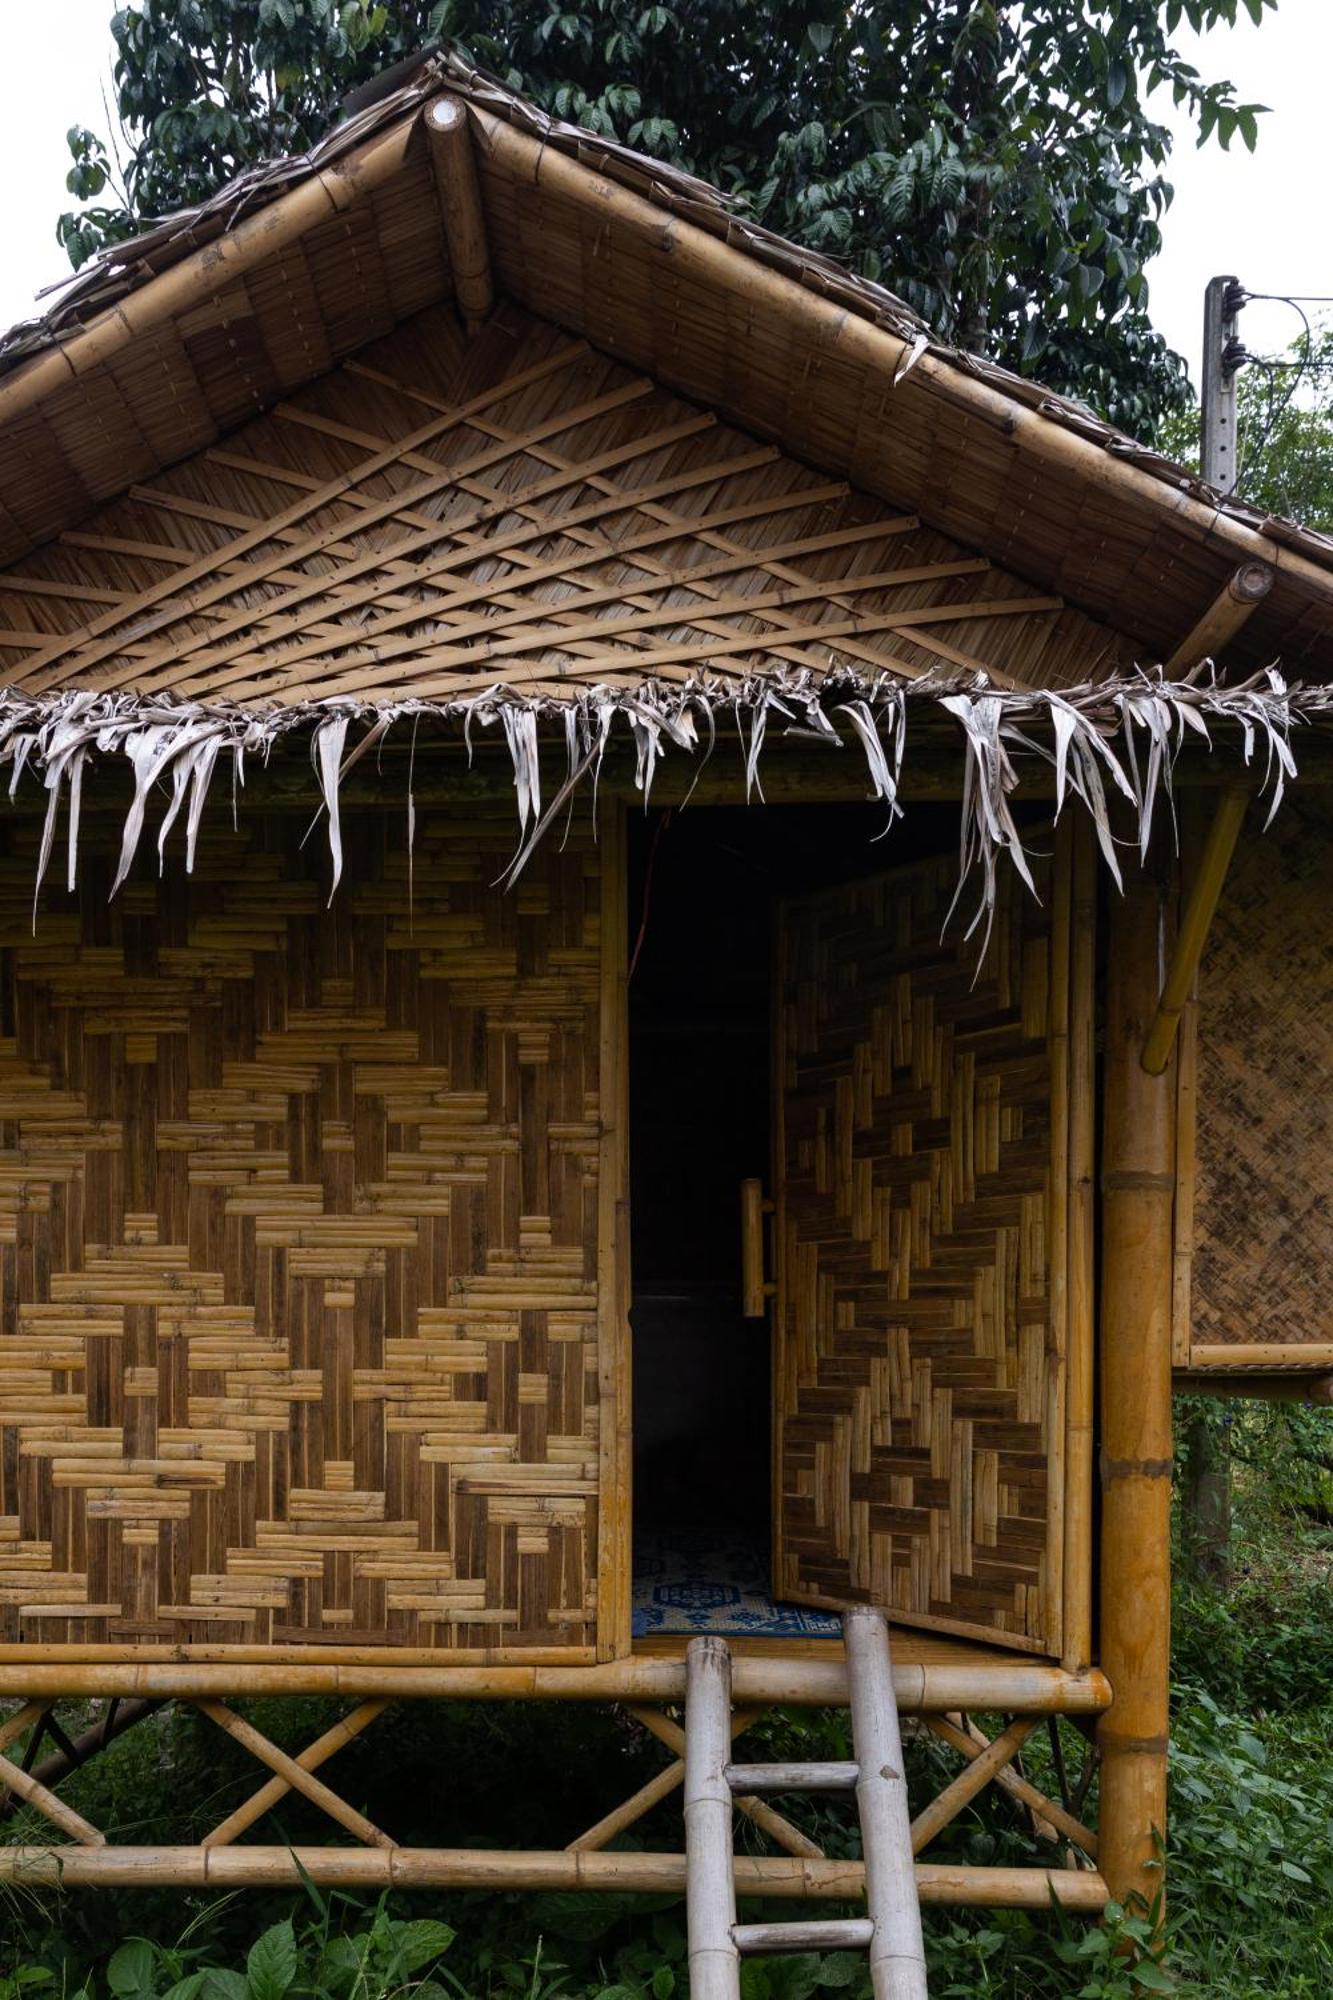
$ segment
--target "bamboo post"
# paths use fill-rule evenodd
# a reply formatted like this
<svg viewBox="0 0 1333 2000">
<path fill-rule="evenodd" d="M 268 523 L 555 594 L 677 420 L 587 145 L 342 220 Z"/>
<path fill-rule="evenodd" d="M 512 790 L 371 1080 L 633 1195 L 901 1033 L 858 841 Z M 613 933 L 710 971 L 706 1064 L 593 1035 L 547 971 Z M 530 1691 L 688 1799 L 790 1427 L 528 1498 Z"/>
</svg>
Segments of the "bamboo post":
<svg viewBox="0 0 1333 2000">
<path fill-rule="evenodd" d="M 730 1761 L 731 1662 L 727 1643 L 712 1636 L 692 1639 L 687 1650 L 687 1685 L 684 1810 L 686 1841 L 688 1957 L 691 2000 L 740 2000 L 739 1956 L 733 1936 L 736 1918 L 732 1836 L 732 1796 L 725 1772 Z"/>
<path fill-rule="evenodd" d="M 479 330 L 494 304 L 494 284 L 467 107 L 460 99 L 446 96 L 435 99 L 426 109 L 425 120 L 434 165 L 436 189 L 443 220 L 456 301 L 470 335 Z"/>
<path fill-rule="evenodd" d="M 1142 1065 L 1149 1074 L 1159 1077 L 1164 1071 L 1175 1040 L 1177 1028 L 1195 977 L 1231 859 L 1242 826 L 1251 793 L 1243 786 L 1228 787 L 1218 805 L 1180 923 L 1178 935 L 1153 1019 L 1143 1044 Z"/>
<path fill-rule="evenodd" d="M 855 1756 L 858 1767 L 857 1800 L 866 1873 L 866 1894 L 874 1929 L 869 1951 L 874 2000 L 927 2000 L 926 1970 L 917 1889 L 913 1865 L 910 1817 L 897 1710 L 893 1695 L 887 1624 L 879 1610 L 862 1606 L 850 1608 L 844 1619 Z"/>
<path fill-rule="evenodd" d="M 1162 906 L 1154 877 L 1144 869 L 1128 876 L 1124 895 L 1112 906 L 1108 958 L 1104 1103 L 1101 1355 L 1102 1391 L 1101 1662 L 1112 1689 L 1112 1704 L 1098 1726 L 1101 1755 L 1099 1861 L 1111 1894 L 1119 1901 L 1135 1895 L 1151 1906 L 1160 1883 L 1153 1844 L 1166 1830 L 1170 1583 L 1170 1513 L 1172 1458 L 1171 1353 L 1175 1085 L 1169 1071 L 1152 1075 L 1140 1061 L 1145 1025 L 1158 987 Z"/>
<path fill-rule="evenodd" d="M 1093 1434 L 1095 1391 L 1095 1287 L 1094 1283 L 1096 1070 L 1095 1017 L 1097 866 L 1091 823 L 1080 815 L 1073 829 L 1069 1076 L 1068 1361 L 1063 1644 L 1062 1658 L 1067 1669 L 1084 1669 L 1092 1659 L 1093 1517 Z"/>
</svg>

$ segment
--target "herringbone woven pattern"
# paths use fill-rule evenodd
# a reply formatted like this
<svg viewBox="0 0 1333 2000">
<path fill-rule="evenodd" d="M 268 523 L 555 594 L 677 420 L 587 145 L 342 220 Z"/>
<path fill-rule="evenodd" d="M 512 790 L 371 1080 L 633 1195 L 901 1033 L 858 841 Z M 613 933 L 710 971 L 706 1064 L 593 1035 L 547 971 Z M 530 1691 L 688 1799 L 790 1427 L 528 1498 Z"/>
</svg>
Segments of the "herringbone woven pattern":
<svg viewBox="0 0 1333 2000">
<path fill-rule="evenodd" d="M 492 887 L 513 849 L 509 808 L 490 821 L 452 822 L 436 811 L 417 840 L 411 903 L 400 830 L 382 813 L 344 827 L 351 874 L 327 910 L 327 863 L 298 815 L 211 831 L 192 884 L 173 860 L 162 883 L 138 877 L 108 906 L 109 852 L 82 869 L 77 911 L 31 923 L 32 842 L 21 833 L 3 870 L 0 1078 L 0 1640 L 128 1646 L 336 1644 L 409 1648 L 532 1648 L 592 1643 L 598 1447 L 596 1317 L 599 893 L 596 849 L 579 832 L 543 848 L 514 893 Z"/>
<path fill-rule="evenodd" d="M 1046 1553 L 1055 1498 L 1048 1472 L 1057 1402 L 1047 1243 L 1051 1152 L 1049 1053 L 1049 943 L 1045 912 L 1010 878 L 982 971 L 956 920 L 939 940 L 955 881 L 954 862 L 942 860 L 790 904 L 783 916 L 779 1072 L 782 1099 L 778 1415 L 780 1509 L 777 1584 L 783 1594 L 820 1601 L 874 1601 L 911 1620 L 1038 1645 L 1051 1633 Z"/>
</svg>

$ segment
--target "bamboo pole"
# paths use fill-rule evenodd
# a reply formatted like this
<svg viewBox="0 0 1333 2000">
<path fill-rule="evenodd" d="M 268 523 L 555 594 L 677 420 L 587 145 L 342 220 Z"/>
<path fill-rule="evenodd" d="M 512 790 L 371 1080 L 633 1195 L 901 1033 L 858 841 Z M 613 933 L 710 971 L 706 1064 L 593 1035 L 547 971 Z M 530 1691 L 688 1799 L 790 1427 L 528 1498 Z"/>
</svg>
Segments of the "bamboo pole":
<svg viewBox="0 0 1333 2000">
<path fill-rule="evenodd" d="M 1273 568 L 1267 562 L 1249 561 L 1237 568 L 1207 610 L 1164 665 L 1163 672 L 1169 680 L 1191 671 L 1205 660 L 1214 658 L 1239 631 L 1258 606 L 1270 593 L 1274 579 Z"/>
<path fill-rule="evenodd" d="M 866 1895 L 874 1930 L 868 1952 L 874 2000 L 927 2000 L 926 1967 L 912 1851 L 908 1798 L 897 1711 L 893 1698 L 887 1625 L 880 1611 L 859 1605 L 847 1611 L 844 1624 L 853 1724 L 854 1753 L 858 1769 L 856 1792 L 866 1876 Z"/>
<path fill-rule="evenodd" d="M 1097 864 L 1091 824 L 1080 814 L 1073 829 L 1072 873 L 1069 1084 L 1068 1356 L 1063 1648 L 1063 1665 L 1074 1671 L 1086 1668 L 1092 1659 L 1093 1521 L 1093 1434 L 1096 1372 L 1094 1271 L 1095 1221 L 1094 1157 L 1096 1112 L 1095 983 L 1096 972 Z"/>
<path fill-rule="evenodd" d="M 804 1858 L 821 1858 L 822 1850 L 782 1815 L 759 1798 L 748 1795 L 733 1798 L 733 1806 L 788 1853 Z M 636 1708 L 631 1711 L 645 1728 L 679 1756 L 684 1757 L 686 1742 L 685 1732 L 670 1718 L 652 1709 Z M 751 1711 L 737 1728 L 737 1718 L 733 1717 L 732 1737 L 759 1718 Z M 734 1768 L 729 1762 L 726 1768 L 729 1773 Z"/>
<path fill-rule="evenodd" d="M 671 1763 L 567 1846 L 569 1852 L 589 1852 L 601 1849 L 680 1786 L 684 1775 L 683 1758 L 678 1754 Z M 761 1711 L 738 1711 L 733 1712 L 731 1730 L 732 1742 L 759 1719 Z M 659 1721 L 656 1711 L 631 1706 L 626 1711 L 643 1726 L 650 1727 L 649 1718 Z"/>
<path fill-rule="evenodd" d="M 312 1772 L 352 1741 L 378 1717 L 388 1705 L 385 1699 L 364 1702 L 352 1713 L 344 1717 L 297 1755 L 295 1762 L 305 1771 Z M 204 1838 L 204 1846 L 225 1845 L 237 1838 L 290 1792 L 292 1786 L 283 1776 L 273 1776 Z"/>
<path fill-rule="evenodd" d="M 599 1659 L 612 1663 L 628 1656 L 632 1642 L 632 1347 L 630 1333 L 629 1044 L 627 986 L 628 914 L 626 876 L 626 808 L 614 797 L 604 807 L 600 831 L 599 1106 L 597 1220 L 597 1340 L 600 1502 L 598 1523 L 597 1648 Z"/>
<path fill-rule="evenodd" d="M 395 1699 L 469 1700 L 624 1701 L 675 1705 L 685 1696 L 685 1666 L 680 1656 L 636 1655 L 598 1665 L 535 1666 L 467 1664 L 402 1665 L 381 1653 L 333 1664 L 324 1658 L 278 1663 L 241 1649 L 190 1662 L 126 1660 L 122 1649 L 34 1647 L 12 1649 L 20 1657 L 0 1665 L 0 1699 L 94 1698 L 139 1695 L 162 1699 L 278 1695 L 384 1697 Z M 1000 1710 L 1012 1714 L 1096 1714 L 1110 1705 L 1111 1687 L 1099 1668 L 1081 1674 L 1024 1661 L 971 1664 L 964 1658 L 955 1663 L 894 1665 L 892 1686 L 902 1714 Z M 842 1659 L 771 1654 L 736 1654 L 732 1665 L 736 1699 L 747 1706 L 847 1706 L 847 1670 Z M 109 1656 L 89 1662 L 88 1652 Z"/>
<path fill-rule="evenodd" d="M 481 204 L 467 106 L 459 99 L 443 95 L 427 105 L 423 119 L 431 147 L 437 195 L 441 209 L 456 300 L 469 334 L 477 333 L 494 304 L 494 288 L 484 214 Z"/>
<path fill-rule="evenodd" d="M 1190 891 L 1157 1007 L 1143 1045 L 1142 1066 L 1152 1076 L 1164 1073 L 1175 1039 L 1177 1028 L 1197 971 L 1250 798 L 1248 787 L 1228 787 L 1219 801 Z"/>
<path fill-rule="evenodd" d="M 1252 1372 L 1283 1373 L 1288 1370 L 1303 1371 L 1313 1376 L 1333 1369 L 1333 1343 L 1325 1341 L 1306 1342 L 1194 1344 L 1189 1352 L 1192 1370 L 1203 1373 Z"/>
<path fill-rule="evenodd" d="M 393 1847 L 393 1841 L 319 1780 L 298 1761 L 276 1747 L 256 1729 L 219 1702 L 204 1699 L 195 1704 L 225 1733 L 312 1803 L 320 1807 L 341 1826 L 366 1843 L 381 1847 Z"/>
<path fill-rule="evenodd" d="M 1151 1907 L 1160 1884 L 1154 1845 L 1166 1832 L 1170 1588 L 1172 1223 L 1174 1187 L 1174 1076 L 1147 1072 L 1140 1061 L 1145 1026 L 1159 982 L 1161 904 L 1156 880 L 1146 870 L 1133 872 L 1111 913 L 1106 1008 L 1105 1107 L 1103 1148 L 1101 1658 L 1114 1698 L 1097 1731 L 1101 1754 L 1099 1857 L 1107 1884 L 1118 1901 L 1137 1896 Z"/>
<path fill-rule="evenodd" d="M 17 1796 L 76 1842 L 88 1846 L 102 1846 L 106 1837 L 37 1779 L 4 1756 L 0 1754 L 0 1785 Z"/>
<path fill-rule="evenodd" d="M 725 1773 L 730 1756 L 731 1677 L 729 1651 L 724 1641 L 711 1637 L 693 1638 L 687 1650 L 687 1722 L 685 1734 L 685 1817 L 689 1986 L 692 2000 L 740 2000 L 739 1957 L 733 1934 L 737 1912 L 733 1874 L 732 1799 Z"/>
<path fill-rule="evenodd" d="M 842 1918 L 838 1919 L 810 1919 L 735 1925 L 733 1934 L 741 1956 L 866 1950 L 873 1940 L 874 1924 L 866 1918 Z"/>
<path fill-rule="evenodd" d="M 1006 1767 L 995 1771 L 995 1783 L 1013 1798 L 1092 1858 L 1097 1855 L 1097 1836 L 1072 1814 L 1011 1768 Z M 980 1731 L 971 1736 L 948 1717 L 925 1717 L 924 1727 L 970 1761 L 979 1757 L 987 1747 L 987 1741 Z"/>
<path fill-rule="evenodd" d="M 914 1855 L 921 1853 L 940 1832 L 1014 1759 L 1037 1725 L 1036 1718 L 1025 1718 L 1013 1722 L 984 1748 L 980 1748 L 954 1780 L 913 1820 L 911 1827 L 911 1846 Z"/>
<path fill-rule="evenodd" d="M 527 1891 L 589 1891 L 681 1896 L 686 1890 L 686 1864 L 684 1854 L 474 1850 L 232 1846 L 212 1849 L 194 1846 L 80 1848 L 0 1845 L 0 1880 L 29 1886 L 198 1888 L 220 1891 L 250 1887 L 299 1889 L 307 1878 L 320 1887 L 375 1890 L 442 1888 Z M 921 1863 L 915 1869 L 918 1896 L 923 1904 L 1049 1911 L 1053 1899 L 1064 1909 L 1097 1915 L 1108 1901 L 1108 1887 L 1099 1873 L 1034 1867 L 983 1867 Z M 847 1860 L 800 1861 L 790 1857 L 738 1855 L 734 1863 L 738 1896 L 788 1900 L 853 1900 L 864 1891 L 864 1864 Z"/>
</svg>

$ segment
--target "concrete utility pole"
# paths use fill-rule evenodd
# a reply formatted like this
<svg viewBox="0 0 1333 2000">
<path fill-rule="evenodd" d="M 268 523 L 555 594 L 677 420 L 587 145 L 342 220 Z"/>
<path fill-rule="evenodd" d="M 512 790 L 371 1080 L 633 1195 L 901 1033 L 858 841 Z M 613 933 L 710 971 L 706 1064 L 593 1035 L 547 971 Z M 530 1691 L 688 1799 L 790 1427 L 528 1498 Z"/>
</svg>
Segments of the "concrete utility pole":
<svg viewBox="0 0 1333 2000">
<path fill-rule="evenodd" d="M 1207 287 L 1205 296 L 1201 394 L 1201 469 L 1204 479 L 1227 495 L 1233 490 L 1236 477 L 1236 375 L 1246 355 L 1238 333 L 1238 316 L 1246 300 L 1245 289 L 1234 275 L 1213 277 Z"/>
</svg>

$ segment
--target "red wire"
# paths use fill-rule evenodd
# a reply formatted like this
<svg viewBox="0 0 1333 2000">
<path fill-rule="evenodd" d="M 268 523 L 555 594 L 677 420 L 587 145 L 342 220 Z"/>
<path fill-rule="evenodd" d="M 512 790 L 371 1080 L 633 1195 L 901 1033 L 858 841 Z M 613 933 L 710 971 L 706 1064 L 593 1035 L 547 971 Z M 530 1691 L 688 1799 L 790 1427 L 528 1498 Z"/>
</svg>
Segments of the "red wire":
<svg viewBox="0 0 1333 2000">
<path fill-rule="evenodd" d="M 646 936 L 650 911 L 652 884 L 658 849 L 662 836 L 672 817 L 673 809 L 667 808 L 659 816 L 654 832 L 645 869 L 641 920 L 627 972 L 627 982 L 632 981 Z"/>
</svg>

